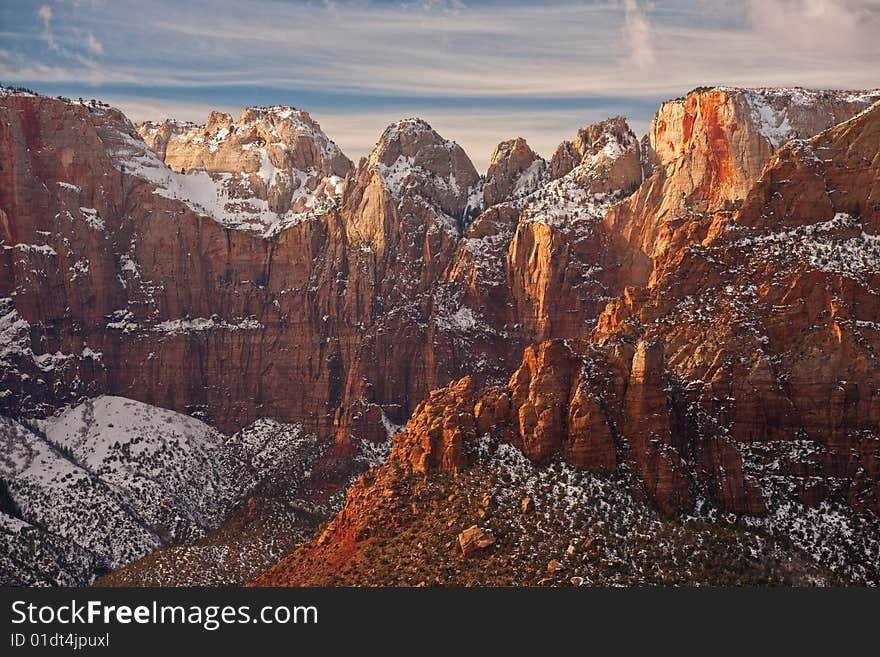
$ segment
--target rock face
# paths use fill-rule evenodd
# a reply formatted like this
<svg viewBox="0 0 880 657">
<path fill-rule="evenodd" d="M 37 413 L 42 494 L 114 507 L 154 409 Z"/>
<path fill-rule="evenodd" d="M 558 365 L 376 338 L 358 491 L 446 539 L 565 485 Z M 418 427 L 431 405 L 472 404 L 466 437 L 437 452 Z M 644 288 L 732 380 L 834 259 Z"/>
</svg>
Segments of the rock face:
<svg viewBox="0 0 880 657">
<path fill-rule="evenodd" d="M 631 242 L 613 218 L 700 167 L 707 98 L 738 98 L 746 93 L 716 90 L 663 106 L 654 124 L 655 155 L 646 154 L 621 118 L 586 127 L 560 149 L 546 172 L 522 139 L 500 145 L 485 185 L 462 150 L 414 118 L 387 128 L 373 153 L 308 211 L 301 214 L 289 194 L 316 185 L 308 203 L 329 179 L 349 171 L 347 161 L 306 114 L 289 108 L 247 109 L 238 120 L 215 113 L 204 127 L 176 123 L 146 124 L 139 130 L 171 168 L 146 148 L 130 124 L 115 110 L 31 96 L 4 95 L 0 145 L 11 165 L 1 170 L 0 206 L 2 329 L 9 345 L 2 354 L 3 407 L 12 412 L 42 413 L 64 402 L 107 391 L 196 414 L 229 431 L 264 415 L 304 421 L 312 431 L 384 439 L 386 419 L 401 424 L 425 393 L 469 373 L 476 384 L 507 380 L 528 344 L 550 338 L 585 338 L 607 302 L 633 283 Z M 805 131 L 828 112 L 860 107 L 867 95 L 813 95 L 798 110 Z M 668 243 L 703 239 L 709 220 L 669 223 L 659 210 Z M 676 111 L 685 106 L 696 112 L 690 139 L 674 138 Z M 741 109 L 737 131 L 761 134 L 752 114 Z M 653 158 L 668 163 L 642 184 L 642 163 Z M 486 194 L 496 204 L 470 220 Z M 267 161 L 274 168 L 268 187 L 260 172 Z M 538 180 L 534 192 L 523 193 L 522 178 Z M 756 158 L 761 153 L 734 160 L 737 171 Z M 563 151 L 573 153 L 570 163 L 560 164 Z M 309 180 L 290 192 L 301 173 Z M 808 119 L 810 106 L 820 118 Z"/>
<path fill-rule="evenodd" d="M 554 153 L 549 166 L 550 178 L 554 180 L 566 176 L 579 167 L 584 167 L 582 173 L 589 173 L 589 177 L 594 183 L 593 192 L 609 192 L 633 187 L 635 178 L 639 178 L 635 185 L 642 181 L 637 175 L 639 150 L 629 149 L 633 136 L 625 120 L 618 116 L 579 130 L 573 141 L 564 141 Z"/>
<path fill-rule="evenodd" d="M 3 303 L 3 407 L 10 412 L 43 413 L 58 404 L 107 390 L 195 414 L 226 430 L 236 429 L 263 415 L 302 420 L 313 430 L 334 434 L 337 426 L 361 428 L 363 435 L 387 438 L 380 401 L 398 423 L 425 391 L 461 373 L 455 354 L 434 360 L 424 321 L 433 312 L 425 291 L 436 284 L 455 252 L 460 221 L 469 197 L 468 187 L 479 178 L 461 150 L 420 123 L 406 122 L 387 132 L 370 161 L 349 176 L 346 191 L 320 212 L 275 214 L 259 188 L 243 188 L 236 200 L 259 212 L 243 211 L 244 223 L 229 222 L 230 204 L 214 203 L 232 177 L 223 169 L 254 165 L 254 153 L 269 149 L 272 129 L 288 140 L 284 152 L 290 167 L 315 166 L 319 176 L 346 166 L 338 157 L 317 159 L 323 140 L 305 131 L 306 118 L 285 110 L 246 111 L 237 124 L 215 115 L 208 124 L 213 143 L 202 143 L 192 127 L 156 146 L 190 173 L 172 171 L 139 140 L 132 126 L 115 110 L 32 96 L 3 96 L 2 148 L 12 165 L 2 170 L 0 231 L 3 239 L 0 286 Z M 415 151 L 420 153 L 408 174 L 404 169 Z M 260 221 L 268 215 L 273 218 L 269 230 Z M 175 130 L 156 129 L 156 139 Z M 421 193 L 402 193 L 414 184 Z"/>
<path fill-rule="evenodd" d="M 646 180 L 637 193 L 608 213 L 604 223 L 622 252 L 630 251 L 624 262 L 630 285 L 643 285 L 650 274 L 652 259 L 666 248 L 670 232 L 676 230 L 678 222 L 690 213 L 708 213 L 735 208 L 760 176 L 763 167 L 777 148 L 790 139 L 806 138 L 849 118 L 880 98 L 880 89 L 869 92 L 833 92 L 798 89 L 745 89 L 718 87 L 695 90 L 683 98 L 663 103 L 652 121 L 644 154 Z"/>
<path fill-rule="evenodd" d="M 246 108 L 237 122 L 228 114 L 213 111 L 205 125 L 183 124 L 170 120 L 160 123 L 147 122 L 138 127 L 138 132 L 150 148 L 173 170 L 185 174 L 205 171 L 216 188 L 216 199 L 212 205 L 218 208 L 224 222 L 236 227 L 258 230 L 269 228 L 266 217 L 296 215 L 325 207 L 337 193 L 336 189 L 353 168 L 351 163 L 306 112 L 289 107 L 276 106 L 267 108 Z M 201 185 L 210 187 L 203 177 Z"/>
<path fill-rule="evenodd" d="M 304 214 L 277 200 L 286 194 L 279 185 L 303 172 L 326 181 L 347 166 L 304 113 L 282 108 L 246 110 L 238 121 L 214 114 L 205 127 L 167 123 L 139 128 L 171 167 L 149 150 L 130 124 L 115 110 L 34 96 L 7 95 L 2 98 L 4 120 L 0 142 L 12 165 L 3 169 L 0 205 L 2 329 L 9 345 L 2 354 L 3 407 L 10 413 L 42 414 L 63 403 L 106 391 L 194 414 L 224 430 L 235 430 L 264 415 L 304 422 L 309 429 L 348 440 L 350 435 L 385 440 L 386 420 L 401 424 L 425 393 L 471 371 L 477 382 L 507 378 L 527 343 L 557 331 L 578 336 L 601 309 L 606 277 L 595 263 L 606 242 L 586 237 L 613 200 L 596 171 L 616 168 L 613 156 L 590 158 L 567 175 L 469 221 L 482 198 L 482 183 L 463 151 L 418 120 L 404 120 L 386 129 L 375 150 L 336 189 Z M 276 170 L 267 188 L 251 170 L 268 159 Z M 632 134 L 626 133 L 626 154 L 638 147 Z"/>
<path fill-rule="evenodd" d="M 547 163 L 531 149 L 523 138 L 518 138 L 500 143 L 491 155 L 483 192 L 484 205 L 488 207 L 507 200 L 525 195 L 535 190 L 541 182 Z"/>
<path fill-rule="evenodd" d="M 662 343 L 639 342 L 635 349 L 625 343 L 605 349 L 586 344 L 555 340 L 526 348 L 522 363 L 506 386 L 476 390 L 468 377 L 442 390 L 432 391 L 430 399 L 417 407 L 405 433 L 397 442 L 395 451 L 414 473 L 459 472 L 472 463 L 474 441 L 481 435 L 493 435 L 519 448 L 532 461 L 545 464 L 560 457 L 579 468 L 597 472 L 614 472 L 623 464 L 639 474 L 646 494 L 662 509 L 673 514 L 690 508 L 693 502 L 691 469 L 685 459 L 693 449 L 703 449 L 702 444 L 688 445 L 684 427 L 676 424 L 676 407 L 668 395 L 670 380 L 665 365 Z M 754 506 L 743 511 L 761 512 L 759 492 Z"/>
<path fill-rule="evenodd" d="M 231 229 L 189 207 L 196 202 L 186 194 L 190 182 L 209 179 L 204 172 L 183 177 L 173 173 L 146 148 L 125 118 L 113 110 L 69 104 L 42 97 L 4 97 L 2 147 L 14 164 L 0 172 L 4 230 L 0 286 L 4 299 L 4 328 L 10 339 L 3 356 L 4 407 L 40 410 L 104 390 L 200 415 L 225 428 L 241 426 L 262 414 L 256 408 L 280 407 L 296 396 L 282 373 L 300 358 L 268 336 L 286 328 L 285 315 L 307 297 L 313 258 L 335 258 L 322 247 L 335 223 L 306 220 L 272 241 Z M 300 260 L 276 257 L 289 249 L 298 253 Z M 276 414 L 287 418 L 304 411 L 302 403 L 298 409 Z M 277 386 L 266 386 L 274 376 Z"/>
<path fill-rule="evenodd" d="M 549 183 L 523 201 L 521 216 L 507 255 L 508 278 L 518 321 L 525 325 L 533 341 L 557 337 L 579 337 L 586 334 L 589 324 L 601 310 L 605 299 L 616 294 L 620 285 L 616 254 L 611 251 L 609 240 L 601 225 L 602 217 L 615 201 L 624 198 L 638 186 L 642 178 L 638 142 L 623 119 L 608 120 L 581 130 L 573 143 L 581 157 L 572 168 L 563 173 L 551 163 Z"/>
<path fill-rule="evenodd" d="M 783 452 L 795 450 L 811 463 L 812 475 L 777 465 L 778 475 L 794 477 L 800 502 L 813 505 L 831 499 L 855 509 L 880 510 L 877 425 L 876 326 L 880 300 L 876 293 L 880 268 L 877 216 L 880 105 L 808 141 L 792 142 L 775 155 L 737 213 L 717 214 L 708 236 L 698 245 L 687 245 L 668 260 L 659 260 L 649 288 L 629 292 L 608 305 L 592 335 L 593 344 L 556 340 L 527 348 L 520 366 L 506 386 L 476 390 L 469 378 L 436 392 L 418 408 L 396 449 L 414 472 L 461 470 L 468 462 L 468 440 L 489 433 L 519 447 L 530 459 L 542 463 L 559 456 L 580 468 L 611 471 L 623 463 L 639 474 L 645 492 L 661 509 L 675 513 L 691 509 L 697 497 L 714 499 L 723 510 L 760 516 L 765 511 L 754 452 L 770 446 Z"/>
<path fill-rule="evenodd" d="M 771 531 L 790 521 L 779 510 L 800 504 L 827 526 L 834 513 L 878 513 L 877 350 L 878 112 L 871 93 L 706 89 L 663 105 L 642 145 L 619 117 L 583 129 L 545 164 L 521 139 L 500 144 L 483 179 L 462 150 L 416 118 L 389 125 L 371 155 L 352 167 L 306 114 L 286 108 L 245 110 L 240 119 L 214 113 L 204 127 L 167 123 L 140 127 L 155 153 L 121 114 L 109 108 L 8 93 L 0 97 L 0 232 L 0 378 L 3 413 L 18 417 L 44 415 L 69 402 L 107 392 L 186 412 L 230 433 L 264 416 L 302 422 L 304 429 L 338 439 L 337 455 L 353 454 L 352 438 L 384 440 L 409 418 L 388 466 L 351 489 L 348 507 L 322 535 L 325 546 L 368 541 L 370 529 L 356 509 L 406 490 L 412 478 L 467 476 L 487 439 L 517 450 L 539 465 L 562 461 L 579 471 L 626 478 L 628 490 L 670 515 L 710 508 L 739 515 Z"/>
<path fill-rule="evenodd" d="M 471 469 L 483 468 L 494 445 L 511 445 L 536 464 L 562 460 L 581 470 L 619 474 L 630 488 L 668 514 L 699 513 L 708 507 L 738 516 L 741 524 L 786 537 L 820 563 L 835 563 L 825 542 L 852 541 L 860 555 L 855 569 L 877 576 L 874 554 L 880 499 L 880 415 L 877 353 L 880 348 L 880 231 L 877 208 L 880 173 L 880 106 L 879 102 L 858 115 L 807 140 L 790 141 L 772 157 L 736 212 L 692 213 L 682 218 L 677 234 L 686 236 L 659 255 L 647 287 L 628 290 L 609 304 L 587 340 L 553 340 L 527 348 L 521 364 L 506 385 L 479 388 L 468 377 L 435 392 L 416 409 L 405 431 L 397 435 L 389 461 L 352 487 L 345 507 L 328 527 L 319 546 L 309 544 L 262 577 L 260 583 L 313 582 L 325 554 L 344 554 L 347 562 L 357 561 L 362 528 L 371 525 L 379 494 L 410 490 L 420 482 L 462 481 Z M 797 529 L 806 517 L 816 530 L 808 535 Z M 521 517 L 525 504 L 516 496 L 512 506 Z"/>
</svg>

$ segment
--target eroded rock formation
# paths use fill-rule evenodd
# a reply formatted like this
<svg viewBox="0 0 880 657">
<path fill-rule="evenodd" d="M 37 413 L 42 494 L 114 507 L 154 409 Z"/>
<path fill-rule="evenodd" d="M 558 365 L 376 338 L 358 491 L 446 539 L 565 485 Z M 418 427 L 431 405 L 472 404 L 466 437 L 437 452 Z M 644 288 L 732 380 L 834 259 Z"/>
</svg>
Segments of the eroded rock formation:
<svg viewBox="0 0 880 657">
<path fill-rule="evenodd" d="M 778 141 L 847 116 L 866 104 L 872 95 L 714 89 L 665 105 L 655 118 L 647 151 L 619 118 L 588 127 L 558 149 L 547 169 L 521 139 L 499 145 L 486 183 L 462 151 L 418 119 L 403 120 L 387 128 L 373 153 L 351 170 L 320 211 L 299 214 L 285 202 L 274 231 L 233 230 L 222 223 L 228 206 L 200 207 L 191 189 L 243 166 L 242 180 L 254 178 L 253 149 L 280 169 L 333 177 L 349 167 L 306 114 L 280 108 L 245 111 L 240 120 L 214 114 L 204 128 L 166 123 L 140 128 L 175 172 L 149 151 L 123 116 L 112 110 L 29 96 L 5 95 L 1 140 L 10 163 L 2 173 L 4 384 L 3 406 L 13 412 L 44 412 L 67 401 L 106 390 L 199 415 L 228 430 L 264 415 L 303 420 L 307 428 L 327 434 L 381 439 L 435 388 L 413 417 L 407 459 L 420 472 L 465 468 L 469 435 L 497 431 L 539 463 L 559 456 L 581 468 L 612 472 L 625 465 L 637 474 L 646 495 L 668 512 L 689 509 L 702 494 L 737 512 L 759 513 L 762 502 L 736 444 L 758 440 L 817 439 L 829 453 L 819 458 L 842 483 L 832 492 L 804 484 L 804 501 L 845 498 L 854 506 L 875 509 L 877 496 L 871 428 L 877 411 L 870 377 L 876 208 L 875 111 L 778 151 L 762 174 L 757 171 Z M 630 266 L 635 252 L 654 266 L 650 281 Z M 273 204 L 271 194 L 251 185 L 250 202 Z M 516 192 L 524 175 L 539 181 L 533 192 Z M 470 219 L 482 200 L 500 201 Z M 841 466 L 840 450 L 861 456 Z"/>
<path fill-rule="evenodd" d="M 434 392 L 415 411 L 405 431 L 397 435 L 390 460 L 353 485 L 345 507 L 316 544 L 308 544 L 260 578 L 260 583 L 311 581 L 325 572 L 318 564 L 329 554 L 351 564 L 371 536 L 363 533 L 377 513 L 374 499 L 450 475 L 456 479 L 485 461 L 491 442 L 510 443 L 537 464 L 560 458 L 586 471 L 618 472 L 662 511 L 676 515 L 709 505 L 744 517 L 767 518 L 765 526 L 777 531 L 793 508 L 811 508 L 816 526 L 840 522 L 853 513 L 870 527 L 880 509 L 880 415 L 877 353 L 880 348 L 880 257 L 876 202 L 880 175 L 880 102 L 861 114 L 808 140 L 791 141 L 774 155 L 737 212 L 717 212 L 700 238 L 659 259 L 649 285 L 609 303 L 588 341 L 554 340 L 527 348 L 520 366 L 506 385 L 478 389 L 469 377 Z M 706 217 L 695 213 L 684 220 L 702 224 Z M 818 560 L 826 559 L 818 543 L 811 544 Z M 868 546 L 873 538 L 859 533 L 856 541 Z M 791 533 L 797 543 L 815 541 Z"/>
</svg>

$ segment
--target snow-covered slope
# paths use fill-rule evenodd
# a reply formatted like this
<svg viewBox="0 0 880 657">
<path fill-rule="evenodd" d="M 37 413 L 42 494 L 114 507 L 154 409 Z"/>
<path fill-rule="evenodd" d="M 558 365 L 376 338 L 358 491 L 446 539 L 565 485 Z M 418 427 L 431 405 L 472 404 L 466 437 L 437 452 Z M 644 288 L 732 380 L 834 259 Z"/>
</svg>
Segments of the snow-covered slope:
<svg viewBox="0 0 880 657">
<path fill-rule="evenodd" d="M 627 194 L 639 180 L 639 142 L 623 120 L 611 119 L 584 130 L 579 136 L 579 151 L 575 154 L 580 157 L 571 170 L 551 180 L 552 173 L 542 169 L 533 172 L 531 168 L 524 173 L 525 179 L 520 187 L 523 191 L 533 189 L 530 193 L 512 195 L 511 204 L 522 211 L 522 220 L 548 224 L 558 228 L 568 228 L 580 223 L 584 225 L 601 220 L 608 208 Z"/>
<path fill-rule="evenodd" d="M 760 88 L 744 89 L 728 87 L 717 87 L 716 90 L 742 94 L 751 111 L 753 119 L 763 137 L 776 149 L 789 140 L 799 136 L 798 125 L 804 121 L 804 115 L 809 116 L 817 105 L 830 102 L 851 104 L 855 103 L 868 105 L 880 99 L 880 89 L 864 91 L 838 91 L 816 90 L 801 88 Z"/>
<path fill-rule="evenodd" d="M 225 437 L 207 425 L 191 417 L 120 397 L 104 396 L 63 412 L 60 416 L 35 424 L 43 431 L 48 443 L 55 446 L 86 471 L 126 497 L 131 511 L 149 526 L 177 528 L 173 534 L 181 536 L 213 523 L 228 506 L 236 484 L 234 468 L 223 456 Z"/>
<path fill-rule="evenodd" d="M 159 195 L 183 201 L 192 209 L 232 228 L 269 235 L 331 208 L 341 190 L 343 181 L 352 164 L 308 114 L 295 108 L 276 106 L 267 108 L 247 108 L 236 122 L 230 115 L 214 112 L 206 125 L 169 121 L 143 124 L 137 129 L 144 142 L 129 134 L 116 135 L 110 153 L 117 168 L 153 183 Z"/>
<path fill-rule="evenodd" d="M 194 418 L 124 398 L 103 396 L 27 426 L 0 416 L 0 542 L 4 543 L 0 566 L 0 581 L 7 584 L 79 584 L 162 546 L 192 542 L 220 524 L 246 493 L 272 476 L 280 467 L 290 469 L 300 453 L 315 449 L 316 439 L 302 434 L 300 427 L 261 420 L 230 439 Z"/>
</svg>

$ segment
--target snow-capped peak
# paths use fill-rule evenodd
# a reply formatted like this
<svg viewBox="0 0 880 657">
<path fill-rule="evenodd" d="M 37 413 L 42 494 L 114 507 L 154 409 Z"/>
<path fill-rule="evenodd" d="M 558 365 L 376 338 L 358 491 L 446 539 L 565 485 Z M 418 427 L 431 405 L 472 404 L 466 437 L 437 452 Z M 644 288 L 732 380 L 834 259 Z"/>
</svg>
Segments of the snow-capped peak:
<svg viewBox="0 0 880 657">
<path fill-rule="evenodd" d="M 291 225 L 327 211 L 334 205 L 352 165 L 339 148 L 306 112 L 287 106 L 245 108 L 236 122 L 230 114 L 213 111 L 204 125 L 169 120 L 159 123 L 143 123 L 137 130 L 158 158 L 152 158 L 127 135 L 122 137 L 123 146 L 111 154 L 119 166 L 156 184 L 157 194 L 181 200 L 194 210 L 230 227 L 270 236 Z"/>
<path fill-rule="evenodd" d="M 641 181 L 641 171 L 638 141 L 622 117 L 614 117 L 579 130 L 574 140 L 563 142 L 554 154 L 549 167 L 549 180 L 545 177 L 542 183 L 534 192 L 512 201 L 515 206 L 522 209 L 524 219 L 565 228 L 577 225 L 589 228 L 593 222 L 602 218 L 610 206 L 632 191 Z"/>
<path fill-rule="evenodd" d="M 390 125 L 384 130 L 366 165 L 378 174 L 384 187 L 396 201 L 401 201 L 405 195 L 409 197 L 419 197 L 442 212 L 453 217 L 461 217 L 468 205 L 468 200 L 480 178 L 472 163 L 462 148 L 454 142 L 443 138 L 424 120 L 416 118 L 406 118 Z"/>
</svg>

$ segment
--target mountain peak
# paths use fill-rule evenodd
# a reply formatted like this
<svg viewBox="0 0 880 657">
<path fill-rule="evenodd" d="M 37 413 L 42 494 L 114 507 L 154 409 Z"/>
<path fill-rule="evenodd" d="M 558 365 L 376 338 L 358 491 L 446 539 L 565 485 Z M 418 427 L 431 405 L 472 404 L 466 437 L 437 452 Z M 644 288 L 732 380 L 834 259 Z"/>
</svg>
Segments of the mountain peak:
<svg viewBox="0 0 880 657">
<path fill-rule="evenodd" d="M 263 121 L 267 121 L 273 124 L 288 123 L 301 130 L 326 136 L 318 123 L 305 111 L 292 106 L 280 105 L 273 106 L 254 106 L 244 108 L 237 123 L 242 124 L 251 124 Z M 211 117 L 218 115 L 229 118 L 231 123 L 231 116 L 217 112 L 212 112 Z"/>
<path fill-rule="evenodd" d="M 389 124 L 384 132 L 391 136 L 395 134 L 405 135 L 417 135 L 423 133 L 430 133 L 438 136 L 438 138 L 442 139 L 429 123 L 420 117 L 413 116 L 402 118 L 395 122 Z"/>
<path fill-rule="evenodd" d="M 421 196 L 450 216 L 460 217 L 467 206 L 472 187 L 478 183 L 479 175 L 465 151 L 455 142 L 442 137 L 425 120 L 418 118 L 405 118 L 390 125 L 385 129 L 370 156 L 368 164 L 381 178 L 386 189 L 398 200 L 403 197 L 404 191 Z"/>
<path fill-rule="evenodd" d="M 518 197 L 533 192 L 541 182 L 547 163 L 530 148 L 525 139 L 518 137 L 500 142 L 491 154 L 486 181 L 483 191 L 484 205 L 488 207 L 514 197 Z"/>
<path fill-rule="evenodd" d="M 637 139 L 624 118 L 620 116 L 615 116 L 579 129 L 573 141 L 565 141 L 557 147 L 550 162 L 550 179 L 563 177 L 588 160 L 594 160 L 602 154 L 607 158 L 615 158 L 625 151 L 637 146 Z"/>
<path fill-rule="evenodd" d="M 452 141 L 447 140 L 437 133 L 425 120 L 414 117 L 402 119 L 387 126 L 381 135 L 370 157 L 371 164 L 379 163 L 390 165 L 399 157 L 415 157 L 424 149 L 452 151 L 460 147 Z"/>
<path fill-rule="evenodd" d="M 352 163 L 306 112 L 285 106 L 245 108 L 237 121 L 228 113 L 213 111 L 203 125 L 167 120 L 160 123 L 145 123 L 138 127 L 138 132 L 150 148 L 182 179 L 172 181 L 176 197 L 191 199 L 198 197 L 198 206 L 226 225 L 263 232 L 298 221 L 304 213 L 320 211 L 333 201 L 344 177 L 352 170 Z"/>
</svg>

